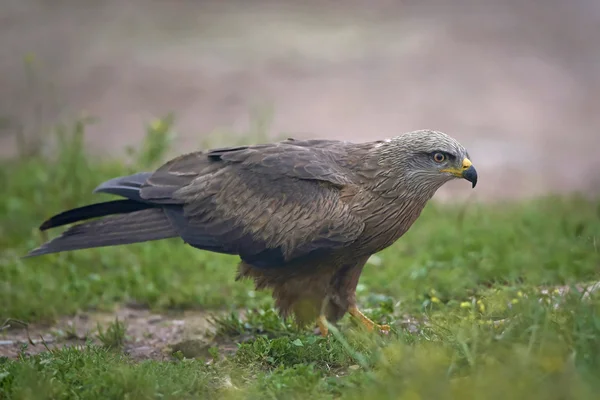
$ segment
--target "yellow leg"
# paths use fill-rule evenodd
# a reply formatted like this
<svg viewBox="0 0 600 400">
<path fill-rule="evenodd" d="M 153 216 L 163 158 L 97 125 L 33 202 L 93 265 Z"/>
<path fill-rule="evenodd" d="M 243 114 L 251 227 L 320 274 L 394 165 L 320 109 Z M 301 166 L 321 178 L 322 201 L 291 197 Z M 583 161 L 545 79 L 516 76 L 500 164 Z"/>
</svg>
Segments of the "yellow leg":
<svg viewBox="0 0 600 400">
<path fill-rule="evenodd" d="M 328 334 L 328 330 L 326 317 L 323 315 L 318 316 L 317 325 L 319 328 L 320 332 L 323 337 L 326 337 Z"/>
<path fill-rule="evenodd" d="M 389 325 L 380 325 L 375 323 L 367 317 L 355 306 L 351 306 L 349 309 L 349 314 L 358 319 L 368 330 L 373 331 L 375 327 L 383 333 L 387 333 L 391 330 Z"/>
<path fill-rule="evenodd" d="M 322 301 L 320 309 L 320 314 L 317 321 L 317 324 L 319 328 L 320 332 L 323 337 L 326 337 L 328 334 L 328 328 L 327 323 L 326 312 L 329 301 L 329 296 L 325 296 L 325 297 Z"/>
</svg>

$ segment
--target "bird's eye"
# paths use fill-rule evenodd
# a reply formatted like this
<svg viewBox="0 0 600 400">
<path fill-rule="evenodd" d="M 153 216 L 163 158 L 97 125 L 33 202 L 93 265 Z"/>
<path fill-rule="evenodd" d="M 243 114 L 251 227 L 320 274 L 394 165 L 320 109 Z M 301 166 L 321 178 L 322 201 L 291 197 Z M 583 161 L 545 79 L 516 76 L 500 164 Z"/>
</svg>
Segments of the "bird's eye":
<svg viewBox="0 0 600 400">
<path fill-rule="evenodd" d="M 446 158 L 445 154 L 438 152 L 437 152 L 433 154 L 433 160 L 438 163 L 444 162 Z"/>
</svg>

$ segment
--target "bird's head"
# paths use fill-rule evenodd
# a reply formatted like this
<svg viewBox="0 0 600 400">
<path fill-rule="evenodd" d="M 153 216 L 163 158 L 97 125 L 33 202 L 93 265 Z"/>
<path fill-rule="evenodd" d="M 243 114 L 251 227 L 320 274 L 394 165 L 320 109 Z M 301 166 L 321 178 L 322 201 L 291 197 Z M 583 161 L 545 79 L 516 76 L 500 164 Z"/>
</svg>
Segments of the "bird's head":
<svg viewBox="0 0 600 400">
<path fill-rule="evenodd" d="M 469 158 L 467 150 L 456 140 L 442 132 L 431 130 L 419 130 L 406 133 L 388 140 L 383 144 L 386 148 L 383 153 L 386 161 L 397 167 L 397 172 L 402 175 L 405 181 L 411 183 L 416 188 L 420 187 L 434 191 L 450 180 L 460 178 L 471 182 L 474 189 L 477 182 L 477 172 Z"/>
</svg>

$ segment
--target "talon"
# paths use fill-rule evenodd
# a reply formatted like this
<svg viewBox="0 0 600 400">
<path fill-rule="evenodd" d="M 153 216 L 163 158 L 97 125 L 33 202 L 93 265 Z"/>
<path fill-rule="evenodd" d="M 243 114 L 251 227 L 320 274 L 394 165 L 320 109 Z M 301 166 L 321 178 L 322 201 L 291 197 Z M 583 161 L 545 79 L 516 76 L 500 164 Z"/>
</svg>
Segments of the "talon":
<svg viewBox="0 0 600 400">
<path fill-rule="evenodd" d="M 381 333 L 386 334 L 386 335 L 389 334 L 390 330 L 391 329 L 389 325 L 377 325 L 377 326 Z"/>
<path fill-rule="evenodd" d="M 356 306 L 352 306 L 349 309 L 349 314 L 358 319 L 366 328 L 370 332 L 377 328 L 380 332 L 384 334 L 388 334 L 391 329 L 389 325 L 381 325 L 377 324 L 364 315 Z"/>
</svg>

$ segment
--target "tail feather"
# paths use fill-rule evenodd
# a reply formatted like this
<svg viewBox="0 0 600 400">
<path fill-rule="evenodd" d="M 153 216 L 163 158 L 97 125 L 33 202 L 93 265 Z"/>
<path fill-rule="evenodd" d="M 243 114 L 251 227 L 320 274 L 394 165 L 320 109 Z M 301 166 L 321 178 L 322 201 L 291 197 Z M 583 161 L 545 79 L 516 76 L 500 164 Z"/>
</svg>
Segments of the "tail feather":
<svg viewBox="0 0 600 400">
<path fill-rule="evenodd" d="M 154 208 L 123 214 L 111 215 L 104 218 L 76 225 L 68 229 L 61 235 L 28 253 L 26 258 L 41 255 L 66 251 L 126 244 L 156 240 L 179 236 L 161 208 Z"/>
<path fill-rule="evenodd" d="M 126 199 L 93 204 L 69 210 L 56 215 L 43 222 L 39 229 L 42 231 L 52 228 L 61 226 L 93 218 L 116 214 L 128 213 L 152 207 L 148 204 Z"/>
</svg>

